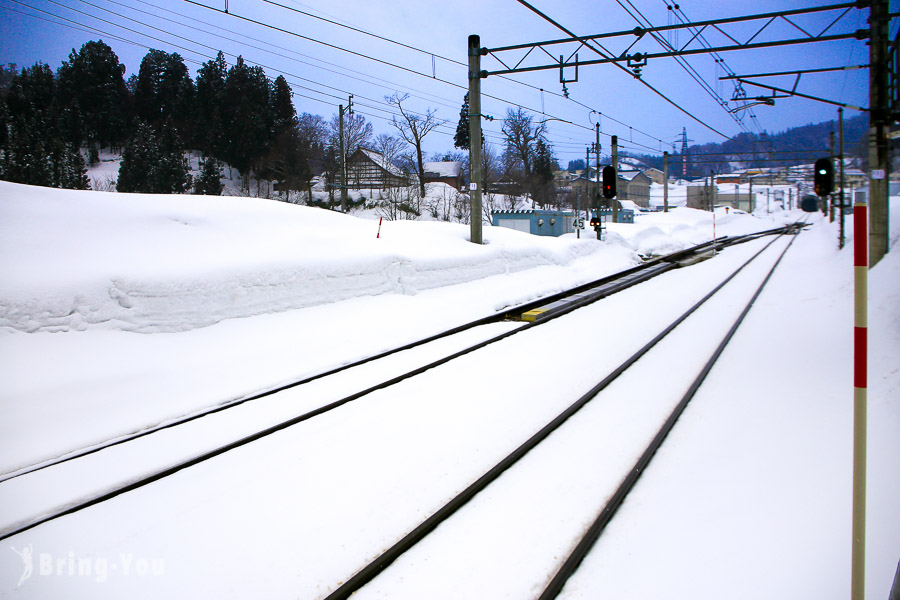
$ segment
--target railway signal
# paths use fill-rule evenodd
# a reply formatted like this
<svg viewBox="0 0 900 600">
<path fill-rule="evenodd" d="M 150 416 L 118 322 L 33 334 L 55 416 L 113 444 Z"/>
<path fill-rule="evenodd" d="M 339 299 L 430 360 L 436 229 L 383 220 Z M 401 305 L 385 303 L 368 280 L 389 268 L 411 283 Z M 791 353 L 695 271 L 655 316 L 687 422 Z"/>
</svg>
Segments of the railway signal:
<svg viewBox="0 0 900 600">
<path fill-rule="evenodd" d="M 603 167 L 602 176 L 602 190 L 604 198 L 611 199 L 616 196 L 616 180 L 617 176 L 615 167 L 610 166 Z"/>
<path fill-rule="evenodd" d="M 821 158 L 816 161 L 814 168 L 814 187 L 816 194 L 820 197 L 825 197 L 832 193 L 834 186 L 834 167 L 831 159 L 827 158 Z"/>
</svg>

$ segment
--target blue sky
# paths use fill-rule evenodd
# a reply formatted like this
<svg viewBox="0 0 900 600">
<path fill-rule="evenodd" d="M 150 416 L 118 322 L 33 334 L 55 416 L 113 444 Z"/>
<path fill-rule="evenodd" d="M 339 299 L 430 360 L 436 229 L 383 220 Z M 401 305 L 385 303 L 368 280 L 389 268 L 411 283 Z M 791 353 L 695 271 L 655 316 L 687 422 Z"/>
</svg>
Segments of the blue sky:
<svg viewBox="0 0 900 600">
<path fill-rule="evenodd" d="M 28 66 L 42 60 L 54 69 L 86 41 L 102 39 L 114 49 L 129 74 L 136 72 L 149 47 L 181 54 L 193 73 L 220 49 L 231 64 L 237 55 L 262 66 L 271 79 L 282 73 L 294 89 L 296 110 L 330 117 L 353 93 L 355 108 L 372 122 L 377 133 L 395 133 L 384 97 L 397 92 L 410 94 L 407 105 L 418 112 L 432 109 L 448 123 L 425 140 L 428 152 L 449 151 L 466 85 L 467 35 L 480 34 L 482 46 L 491 48 L 568 37 L 517 0 L 380 1 L 244 0 L 227 0 L 197 0 L 202 6 L 182 0 L 0 0 L 0 62 Z M 483 80 L 484 113 L 498 118 L 484 124 L 488 141 L 499 146 L 501 121 L 508 107 L 523 106 L 548 125 L 550 141 L 561 164 L 582 156 L 594 139 L 594 124 L 600 121 L 603 153 L 609 152 L 609 135 L 618 135 L 621 146 L 635 152 L 660 152 L 680 141 L 682 127 L 696 143 L 720 141 L 744 131 L 774 133 L 792 127 L 836 118 L 836 107 L 799 98 L 778 99 L 774 106 L 760 106 L 731 115 L 733 83 L 717 79 L 726 72 L 746 74 L 864 64 L 869 60 L 865 41 L 847 40 L 768 49 L 721 52 L 722 66 L 707 54 L 687 59 L 696 77 L 708 84 L 709 92 L 670 57 L 650 60 L 641 78 L 704 124 L 688 116 L 621 69 L 609 64 L 580 67 L 577 82 L 565 84 L 570 98 L 565 99 L 558 69 L 515 75 L 508 80 L 495 75 Z M 626 9 L 658 26 L 676 22 L 671 0 L 604 0 L 600 2 L 533 0 L 533 6 L 578 35 L 631 30 L 638 24 Z M 807 0 L 760 0 L 753 2 L 682 0 L 677 14 L 692 22 L 834 4 Z M 797 86 L 798 92 L 867 107 L 867 70 L 804 75 Z M 805 31 L 818 36 L 843 10 L 773 20 L 754 41 L 797 39 Z M 827 34 L 850 32 L 867 27 L 868 9 L 851 9 L 827 30 Z M 748 40 L 766 21 L 722 26 L 726 32 L 740 41 Z M 703 41 L 716 47 L 731 44 L 723 34 L 706 28 Z M 624 52 L 632 37 L 601 41 L 615 55 Z M 778 87 L 794 87 L 795 76 L 784 76 L 757 80 Z M 662 47 L 647 36 L 630 51 L 659 52 Z M 550 56 L 537 49 L 522 64 L 549 64 Z M 684 47 L 691 33 L 662 34 L 670 44 Z M 525 52 L 500 55 L 506 64 L 515 64 Z M 505 68 L 491 57 L 484 57 L 484 70 Z M 770 91 L 744 86 L 748 96 L 769 95 Z M 576 46 L 550 48 L 551 54 L 571 53 Z M 583 47 L 577 52 L 582 60 L 598 56 Z"/>
</svg>

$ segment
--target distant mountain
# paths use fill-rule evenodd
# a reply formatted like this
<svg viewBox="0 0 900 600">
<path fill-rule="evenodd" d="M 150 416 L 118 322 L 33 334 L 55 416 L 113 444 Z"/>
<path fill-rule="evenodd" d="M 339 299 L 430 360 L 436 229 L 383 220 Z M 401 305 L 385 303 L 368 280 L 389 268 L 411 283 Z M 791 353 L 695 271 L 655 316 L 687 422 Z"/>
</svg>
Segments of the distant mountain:
<svg viewBox="0 0 900 600">
<path fill-rule="evenodd" d="M 724 142 L 690 146 L 687 153 L 689 178 L 706 176 L 712 171 L 719 173 L 731 172 L 740 169 L 790 166 L 810 163 L 829 153 L 829 133 L 835 132 L 835 153 L 838 149 L 838 124 L 836 120 L 796 127 L 776 134 L 760 134 L 742 133 Z M 847 157 L 864 158 L 867 152 L 866 137 L 868 125 L 868 116 L 863 114 L 850 118 L 844 118 L 844 152 Z M 634 156 L 648 166 L 662 169 L 662 156 Z M 680 174 L 682 158 L 680 151 L 669 156 L 670 172 L 675 173 L 676 164 Z"/>
</svg>

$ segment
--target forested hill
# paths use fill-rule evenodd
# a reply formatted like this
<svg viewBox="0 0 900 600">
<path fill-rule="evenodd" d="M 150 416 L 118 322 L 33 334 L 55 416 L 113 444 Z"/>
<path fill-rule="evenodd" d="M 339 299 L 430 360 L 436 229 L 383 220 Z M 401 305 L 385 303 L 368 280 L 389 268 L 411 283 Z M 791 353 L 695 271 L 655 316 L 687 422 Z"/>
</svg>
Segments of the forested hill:
<svg viewBox="0 0 900 600">
<path fill-rule="evenodd" d="M 776 134 L 758 134 L 742 133 L 724 142 L 690 146 L 688 152 L 691 177 L 702 177 L 712 171 L 719 173 L 729 172 L 737 169 L 755 167 L 778 167 L 809 163 L 829 152 L 829 133 L 835 132 L 835 153 L 838 145 L 838 120 L 796 127 Z M 867 115 L 862 114 L 844 119 L 844 151 L 846 156 L 864 158 L 866 153 L 866 133 L 868 125 Z M 662 158 L 657 156 L 642 156 L 638 157 L 649 166 L 662 169 Z M 678 147 L 678 152 L 670 157 L 670 165 L 681 164 L 681 153 Z"/>
</svg>

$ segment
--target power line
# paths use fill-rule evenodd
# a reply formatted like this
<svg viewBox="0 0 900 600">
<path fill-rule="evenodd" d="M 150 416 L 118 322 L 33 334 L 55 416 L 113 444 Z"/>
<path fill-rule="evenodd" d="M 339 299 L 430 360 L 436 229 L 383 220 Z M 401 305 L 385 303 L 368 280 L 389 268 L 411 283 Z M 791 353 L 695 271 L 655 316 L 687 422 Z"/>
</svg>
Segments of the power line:
<svg viewBox="0 0 900 600">
<path fill-rule="evenodd" d="M 408 49 L 430 56 L 435 57 L 461 67 L 467 68 L 467 64 L 457 60 L 426 50 L 377 34 L 330 19 L 325 18 L 314 14 L 284 5 L 273 0 L 263 0 L 264 2 L 316 19 L 396 45 Z M 538 91 L 547 93 L 560 98 L 571 99 L 561 94 L 504 76 L 500 76 L 500 78 Z M 588 105 L 573 100 L 577 104 L 594 112 L 601 113 Z M 652 139 L 657 139 L 653 136 L 636 129 L 635 130 Z M 612 120 L 623 125 L 628 126 L 620 121 Z M 546 114 L 542 110 L 540 114 Z"/>
<path fill-rule="evenodd" d="M 727 102 L 714 90 L 710 86 L 683 57 L 678 56 L 674 56 L 675 61 L 692 78 L 696 81 L 713 100 L 729 114 L 742 129 L 747 130 L 741 120 L 733 113 L 728 112 L 727 107 Z M 635 21 L 639 25 L 643 27 L 647 27 L 652 30 L 653 26 L 652 22 L 643 15 L 640 10 L 635 7 L 631 0 L 625 0 L 634 10 L 638 14 L 634 14 L 623 4 L 622 0 L 615 0 Z M 674 47 L 660 35 L 654 31 L 650 31 L 650 35 L 664 49 L 675 51 Z M 718 59 L 716 61 L 718 65 Z"/>
<path fill-rule="evenodd" d="M 551 18 L 534 7 L 525 0 L 517 0 L 522 4 L 558 28 L 574 38 L 578 38 L 585 46 L 606 59 L 613 58 L 612 54 L 598 42 L 579 37 Z M 719 131 L 698 118 L 662 93 L 642 78 L 636 78 L 639 82 L 695 121 L 717 134 L 727 139 L 730 137 Z M 627 73 L 631 74 L 628 70 L 617 62 L 613 62 L 619 69 Z M 597 49 L 594 45 L 595 43 L 602 51 Z"/>
</svg>

